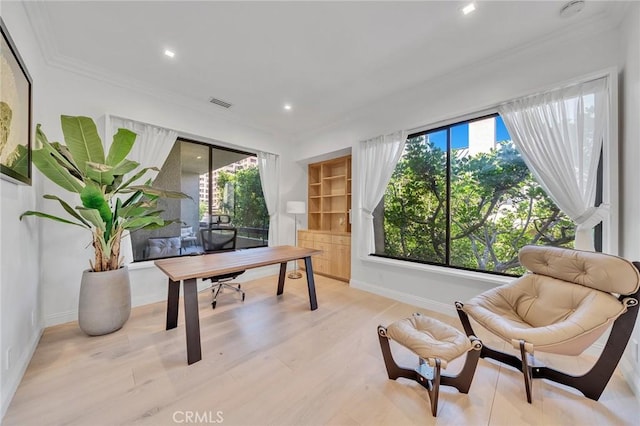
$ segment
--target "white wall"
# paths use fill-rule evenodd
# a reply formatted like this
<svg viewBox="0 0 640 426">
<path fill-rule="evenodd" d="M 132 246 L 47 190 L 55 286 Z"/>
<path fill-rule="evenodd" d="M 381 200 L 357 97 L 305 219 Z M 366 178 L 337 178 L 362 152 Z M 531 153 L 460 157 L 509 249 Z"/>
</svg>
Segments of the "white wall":
<svg viewBox="0 0 640 426">
<path fill-rule="evenodd" d="M 640 181 L 640 27 L 640 4 L 634 2 L 626 14 L 620 30 L 603 28 L 584 28 L 560 39 L 550 39 L 501 57 L 490 59 L 382 100 L 353 113 L 342 122 L 296 140 L 305 149 L 300 152 L 300 158 L 309 158 L 349 147 L 354 148 L 354 201 L 358 198 L 357 142 L 387 132 L 424 126 L 463 116 L 510 99 L 582 76 L 617 66 L 620 71 L 620 126 L 619 130 L 620 184 L 619 252 L 623 257 L 640 261 L 640 223 L 637 213 L 640 209 L 640 200 L 636 183 Z M 352 276 L 351 285 L 419 306 L 455 315 L 452 303 L 456 300 L 465 300 L 505 280 L 490 276 L 448 270 L 443 268 L 383 260 L 376 262 L 359 259 L 355 249 L 352 255 Z M 640 319 L 621 363 L 623 373 L 637 395 L 640 395 L 640 357 L 636 345 L 640 340 Z M 359 238 L 359 216 L 354 214 L 352 239 L 355 243 Z"/>
<path fill-rule="evenodd" d="M 52 193 L 68 198 L 69 194 L 42 178 L 34 168 L 36 186 L 30 187 L 2 182 L 1 295 L 2 415 L 4 413 L 28 363 L 44 326 L 76 320 L 80 277 L 92 256 L 89 234 L 79 228 L 33 218 L 18 222 L 19 214 L 28 209 L 42 209 L 54 214 L 65 215 L 56 204 L 41 199 L 42 194 Z M 90 116 L 103 125 L 105 115 L 110 114 L 150 123 L 176 130 L 182 135 L 252 151 L 262 150 L 282 155 L 281 180 L 283 197 L 279 207 L 284 212 L 285 197 L 301 198 L 293 189 L 293 183 L 304 176 L 304 167 L 290 163 L 291 157 L 284 147 L 289 141 L 280 135 L 243 125 L 227 112 L 218 112 L 213 105 L 194 105 L 182 98 L 138 92 L 135 87 L 125 87 L 108 80 L 99 80 L 45 63 L 31 30 L 21 2 L 2 2 L 2 16 L 13 36 L 34 80 L 34 125 L 39 122 L 50 140 L 62 140 L 59 118 L 61 114 Z M 137 266 L 131 271 L 132 299 L 134 305 L 166 299 L 166 279 L 155 267 L 143 268 Z M 293 235 L 293 221 L 283 215 L 279 239 L 286 243 Z M 272 267 L 252 272 L 249 277 L 277 273 Z M 9 347 L 12 351 L 10 371 L 5 369 L 5 355 Z M 30 319 L 35 311 L 35 325 Z"/>
<path fill-rule="evenodd" d="M 592 27 L 572 32 L 562 38 L 550 39 L 468 67 L 382 100 L 351 115 L 350 119 L 301 140 L 305 149 L 300 155 L 305 158 L 321 155 L 323 150 L 332 151 L 350 146 L 354 146 L 354 173 L 353 182 L 354 200 L 358 200 L 357 142 L 387 132 L 424 126 L 479 111 L 507 100 L 556 85 L 577 77 L 618 66 L 619 34 L 615 29 Z M 412 264 L 405 262 L 360 260 L 354 250 L 352 254 L 352 285 L 424 307 L 452 313 L 454 300 L 465 300 L 505 280 L 481 274 L 454 272 L 450 269 Z M 359 215 L 354 216 L 352 239 L 355 243 L 359 238 Z"/>
<path fill-rule="evenodd" d="M 2 15 L 34 79 L 34 117 L 52 140 L 61 139 L 59 114 L 83 114 L 99 119 L 108 113 L 161 125 L 197 137 L 205 137 L 252 150 L 264 150 L 281 154 L 281 213 L 286 201 L 306 199 L 305 163 L 311 158 L 350 148 L 358 141 L 389 131 L 412 128 L 456 117 L 559 82 L 618 64 L 623 64 L 625 122 L 622 151 L 625 158 L 623 176 L 625 182 L 638 182 L 639 98 L 639 37 L 640 18 L 637 3 L 628 16 L 622 33 L 591 27 L 588 34 L 578 30 L 562 39 L 550 40 L 490 59 L 382 100 L 353 113 L 342 122 L 297 139 L 294 144 L 287 146 L 285 138 L 233 122 L 230 116 L 191 107 L 180 99 L 172 100 L 84 76 L 44 64 L 20 3 L 2 2 Z M 18 214 L 27 209 L 48 206 L 39 199 L 42 193 L 63 193 L 35 173 L 35 187 L 28 187 L 1 182 L 1 215 L 0 276 L 2 384 L 2 414 L 8 404 L 38 339 L 43 322 L 48 325 L 76 319 L 80 275 L 91 257 L 89 236 L 78 230 L 51 222 L 17 220 Z M 421 306 L 447 311 L 455 299 L 464 300 L 499 282 L 477 280 L 473 274 L 452 275 L 442 268 L 408 268 L 397 264 L 362 261 L 353 253 L 352 284 Z M 640 206 L 632 184 L 623 185 L 624 196 L 621 247 L 623 255 L 640 259 L 639 236 L 640 229 L 634 214 Z M 136 269 L 131 274 L 134 303 L 145 303 L 166 298 L 166 284 L 162 275 L 153 269 Z M 293 243 L 293 219 L 283 214 L 280 223 L 280 243 Z M 9 371 L 4 368 L 6 351 L 11 346 L 15 363 Z M 353 240 L 358 240 L 358 224 L 355 216 Z M 354 170 L 354 191 L 358 191 L 357 170 Z M 32 312 L 36 313 L 36 325 L 30 325 Z"/>
<path fill-rule="evenodd" d="M 620 99 L 622 113 L 620 118 L 621 126 L 621 168 L 620 173 L 621 179 L 621 254 L 628 259 L 640 261 L 640 222 L 638 216 L 640 209 L 640 197 L 637 184 L 640 180 L 640 173 L 638 165 L 640 164 L 640 4 L 634 3 L 632 7 L 628 12 L 622 26 L 620 38 L 620 51 L 621 83 L 622 95 Z M 625 377 L 637 395 L 640 395 L 640 366 L 637 351 L 634 347 L 640 340 L 640 319 L 636 324 L 631 342 L 626 351 L 621 367 Z"/>
<path fill-rule="evenodd" d="M 5 412 L 36 346 L 42 331 L 41 310 L 41 299 L 39 289 L 40 261 L 39 256 L 39 239 L 36 225 L 17 219 L 23 211 L 36 208 L 37 191 L 40 181 L 36 175 L 32 186 L 19 185 L 0 179 L 0 356 L 0 385 L 1 409 L 0 418 Z M 34 101 L 33 116 L 38 117 L 42 110 L 37 104 L 42 99 L 37 83 L 42 77 L 43 64 L 35 40 L 29 28 L 21 5 L 3 2 L 1 6 L 2 18 L 21 55 L 34 82 Z"/>
<path fill-rule="evenodd" d="M 198 108 L 191 108 L 187 105 L 168 102 L 164 99 L 57 68 L 47 67 L 47 80 L 39 85 L 42 93 L 42 127 L 49 140 L 60 140 L 62 136 L 59 121 L 60 114 L 89 116 L 99 119 L 106 114 L 112 114 L 154 124 L 173 129 L 184 135 L 199 139 L 205 138 L 220 141 L 227 145 L 251 151 L 261 150 L 284 155 L 283 142 L 287 141 L 279 136 L 228 121 L 228 115 L 218 114 L 213 105 L 209 114 Z M 93 252 L 89 245 L 91 236 L 83 230 L 51 222 L 42 222 L 43 231 L 41 241 L 43 277 L 42 281 L 45 324 L 51 325 L 76 319 L 80 277 L 82 270 L 87 268 Z M 133 303 L 157 301 L 166 298 L 166 282 L 158 279 L 157 271 L 136 268 L 131 275 Z M 288 183 L 292 181 L 293 168 L 284 162 L 281 175 L 285 195 Z M 43 191 L 69 197 L 68 193 L 45 180 Z M 44 207 L 47 211 L 65 213 L 54 203 L 44 202 Z"/>
</svg>

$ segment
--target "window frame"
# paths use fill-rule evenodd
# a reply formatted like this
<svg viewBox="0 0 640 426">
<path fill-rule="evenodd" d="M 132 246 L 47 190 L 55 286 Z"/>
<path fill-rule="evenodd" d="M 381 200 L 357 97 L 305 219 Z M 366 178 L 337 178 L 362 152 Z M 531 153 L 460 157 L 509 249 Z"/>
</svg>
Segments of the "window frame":
<svg viewBox="0 0 640 426">
<path fill-rule="evenodd" d="M 257 153 L 246 151 L 239 149 L 226 147 L 191 139 L 186 137 L 178 136 L 175 143 L 184 142 L 205 146 L 209 149 L 208 164 L 208 189 L 209 193 L 208 210 L 208 214 L 211 215 L 213 214 L 212 209 L 212 204 L 211 197 L 213 193 L 213 181 L 212 177 L 213 157 L 212 152 L 214 149 L 218 149 L 239 154 L 255 157 L 257 158 Z"/>
<path fill-rule="evenodd" d="M 463 271 L 480 274 L 487 274 L 502 277 L 518 277 L 522 275 L 495 271 L 475 269 L 451 264 L 451 145 L 451 129 L 456 126 L 486 119 L 500 117 L 496 107 L 473 114 L 468 114 L 463 118 L 447 120 L 434 127 L 424 126 L 407 135 L 406 140 L 446 130 L 447 134 L 446 147 L 446 168 L 445 172 L 446 180 L 445 192 L 446 196 L 445 212 L 446 216 L 445 229 L 446 246 L 445 251 L 445 264 L 432 261 L 394 256 L 378 253 L 370 253 L 368 258 L 377 258 L 423 265 L 427 265 L 452 270 Z M 606 198 L 604 190 L 605 186 L 604 168 L 605 160 L 605 154 L 610 148 L 608 142 L 609 134 L 604 139 L 599 161 L 598 170 L 595 205 L 599 205 Z M 611 217 L 594 227 L 594 244 L 596 251 L 602 252 L 605 245 L 605 228 L 611 220 Z M 385 202 L 383 197 L 380 203 Z M 612 113 L 610 109 L 610 122 Z"/>
<path fill-rule="evenodd" d="M 223 145 L 196 140 L 189 137 L 178 134 L 178 135 L 173 145 L 185 142 L 206 147 L 208 152 L 208 204 L 207 209 L 208 215 L 213 215 L 213 204 L 212 200 L 213 192 L 213 175 L 212 170 L 214 158 L 214 154 L 213 153 L 215 149 L 225 151 L 257 158 L 258 154 L 257 153 L 235 148 L 228 147 Z M 191 254 L 180 254 L 172 256 L 164 256 L 149 258 L 133 259 L 129 266 L 135 265 L 134 269 L 144 268 L 146 265 L 151 264 L 156 260 L 175 258 L 179 258 L 184 256 L 188 256 Z M 242 249 L 250 249 L 263 247 L 265 246 L 257 246 L 253 247 L 246 247 Z M 199 199 L 194 201 L 199 203 Z"/>
</svg>

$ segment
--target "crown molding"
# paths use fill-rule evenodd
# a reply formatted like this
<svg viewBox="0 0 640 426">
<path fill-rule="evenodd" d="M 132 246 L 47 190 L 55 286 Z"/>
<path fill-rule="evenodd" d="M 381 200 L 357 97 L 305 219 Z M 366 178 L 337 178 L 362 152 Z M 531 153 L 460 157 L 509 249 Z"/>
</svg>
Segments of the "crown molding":
<svg viewBox="0 0 640 426">
<path fill-rule="evenodd" d="M 293 134 L 294 140 L 301 140 L 311 134 L 323 133 L 339 127 L 359 118 L 366 116 L 372 109 L 376 109 L 381 105 L 403 97 L 419 88 L 428 84 L 435 85 L 441 85 L 448 81 L 454 81 L 467 73 L 469 69 L 477 69 L 521 54 L 533 54 L 546 51 L 550 47 L 560 44 L 567 44 L 602 34 L 607 32 L 619 30 L 619 24 L 625 15 L 625 11 L 631 6 L 625 2 L 616 2 L 612 7 L 583 21 L 578 22 L 525 43 L 505 49 L 493 55 L 488 56 L 479 60 L 461 64 L 454 70 L 450 70 L 436 75 L 420 82 L 395 91 L 390 94 L 384 95 L 366 104 L 355 108 L 341 115 L 336 119 L 311 129 Z"/>
<path fill-rule="evenodd" d="M 26 1 L 22 3 L 30 25 L 36 38 L 40 51 L 47 64 L 55 57 L 59 55 L 56 44 L 52 38 L 47 36 L 51 28 L 51 20 L 47 7 L 46 9 L 44 1 L 36 0 L 38 1 Z"/>
<path fill-rule="evenodd" d="M 207 99 L 194 98 L 107 70 L 61 54 L 52 34 L 53 28 L 48 10 L 43 0 L 23 2 L 25 10 L 46 64 L 52 67 L 81 75 L 88 78 L 137 92 L 208 115 L 213 115 L 222 120 L 275 136 L 298 140 L 305 135 L 323 132 L 338 127 L 366 114 L 371 108 L 427 84 L 434 84 L 456 78 L 466 73 L 468 68 L 476 68 L 517 55 L 542 51 L 550 46 L 569 43 L 609 31 L 616 30 L 631 5 L 626 2 L 612 2 L 611 6 L 602 12 L 589 18 L 525 43 L 507 49 L 477 61 L 463 64 L 456 69 L 441 73 L 420 82 L 384 95 L 339 115 L 339 117 L 324 124 L 302 131 L 286 131 L 255 123 L 248 120 L 231 110 L 223 110 L 213 109 Z"/>
</svg>

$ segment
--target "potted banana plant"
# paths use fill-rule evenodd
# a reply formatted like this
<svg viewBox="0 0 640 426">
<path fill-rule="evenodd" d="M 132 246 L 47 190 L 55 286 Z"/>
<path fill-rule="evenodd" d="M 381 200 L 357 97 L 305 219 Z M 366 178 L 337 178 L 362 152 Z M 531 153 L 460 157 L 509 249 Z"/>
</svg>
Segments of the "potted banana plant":
<svg viewBox="0 0 640 426">
<path fill-rule="evenodd" d="M 56 195 L 44 195 L 43 198 L 57 202 L 69 217 L 61 217 L 38 211 L 26 211 L 19 217 L 34 216 L 44 218 L 83 228 L 90 232 L 95 255 L 88 269 L 83 272 L 80 291 L 78 318 L 80 328 L 88 335 L 104 335 L 120 329 L 129 318 L 131 307 L 129 276 L 128 270 L 120 254 L 121 242 L 124 232 L 163 227 L 176 221 L 163 219 L 156 203 L 160 197 L 181 198 L 189 197 L 181 192 L 167 191 L 153 187 L 149 181 L 143 184 L 136 184 L 148 170 L 159 170 L 155 167 L 139 168 L 140 164 L 127 158 L 136 140 L 136 133 L 126 129 L 118 129 L 109 150 L 106 155 L 94 121 L 88 117 L 62 115 L 61 125 L 66 145 L 56 142 L 49 142 L 38 124 L 36 128 L 36 141 L 38 148 L 32 152 L 33 163 L 49 180 L 73 194 L 73 201 L 66 201 Z M 79 201 L 80 205 L 71 207 Z"/>
</svg>

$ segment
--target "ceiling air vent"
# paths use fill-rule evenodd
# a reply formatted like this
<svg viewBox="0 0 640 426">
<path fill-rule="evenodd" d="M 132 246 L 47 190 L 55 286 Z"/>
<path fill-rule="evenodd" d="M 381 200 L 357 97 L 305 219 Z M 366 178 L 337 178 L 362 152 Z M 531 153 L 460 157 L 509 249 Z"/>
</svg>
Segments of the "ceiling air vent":
<svg viewBox="0 0 640 426">
<path fill-rule="evenodd" d="M 227 109 L 231 107 L 232 105 L 232 104 L 222 100 L 218 99 L 214 97 L 211 97 L 209 100 L 210 103 L 215 104 Z"/>
</svg>

